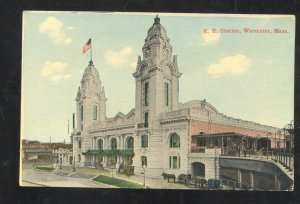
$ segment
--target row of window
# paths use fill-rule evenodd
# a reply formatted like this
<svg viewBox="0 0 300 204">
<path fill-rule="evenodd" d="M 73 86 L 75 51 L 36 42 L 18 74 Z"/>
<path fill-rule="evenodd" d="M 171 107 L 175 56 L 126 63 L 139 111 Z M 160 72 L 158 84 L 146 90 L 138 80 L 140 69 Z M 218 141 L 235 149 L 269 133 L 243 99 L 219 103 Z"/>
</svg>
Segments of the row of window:
<svg viewBox="0 0 300 204">
<path fill-rule="evenodd" d="M 176 148 L 180 147 L 180 138 L 178 134 L 174 133 L 170 136 L 170 148 Z M 141 138 L 141 147 L 143 148 L 147 148 L 148 146 L 148 135 L 142 135 Z"/>
<path fill-rule="evenodd" d="M 170 136 L 170 148 L 176 148 L 180 147 L 180 138 L 178 134 L 174 133 Z M 142 135 L 141 138 L 141 147 L 144 148 L 148 148 L 148 135 Z M 134 141 L 133 137 L 129 137 L 126 142 L 126 147 L 129 149 L 134 147 Z M 116 138 L 112 138 L 110 142 L 110 148 L 113 149 L 117 149 L 117 140 Z M 103 141 L 104 140 L 101 139 L 97 140 L 97 149 L 103 149 Z M 79 141 L 80 148 L 81 148 L 81 141 Z"/>
<path fill-rule="evenodd" d="M 170 156 L 169 159 L 169 168 L 172 169 L 180 169 L 180 156 Z M 145 156 L 141 156 L 141 165 L 142 167 L 147 166 L 147 157 Z"/>
<path fill-rule="evenodd" d="M 98 115 L 97 111 L 98 113 L 98 106 L 97 105 L 93 105 L 93 120 L 97 120 Z M 80 120 L 83 121 L 83 117 L 84 111 L 83 105 L 81 105 L 80 110 Z"/>
<path fill-rule="evenodd" d="M 129 149 L 133 149 L 133 145 L 134 147 L 133 143 L 134 141 L 133 137 L 129 137 L 126 141 L 126 148 Z M 110 142 L 110 148 L 113 149 L 117 149 L 117 140 L 116 138 L 112 138 Z M 103 149 L 103 141 L 104 140 L 100 139 L 98 140 L 97 141 L 96 148 L 99 149 Z"/>
<path fill-rule="evenodd" d="M 145 82 L 144 85 L 144 105 L 147 106 L 149 105 L 149 82 Z M 164 102 L 166 106 L 169 106 L 169 84 L 170 83 L 166 82 L 164 84 Z"/>
</svg>

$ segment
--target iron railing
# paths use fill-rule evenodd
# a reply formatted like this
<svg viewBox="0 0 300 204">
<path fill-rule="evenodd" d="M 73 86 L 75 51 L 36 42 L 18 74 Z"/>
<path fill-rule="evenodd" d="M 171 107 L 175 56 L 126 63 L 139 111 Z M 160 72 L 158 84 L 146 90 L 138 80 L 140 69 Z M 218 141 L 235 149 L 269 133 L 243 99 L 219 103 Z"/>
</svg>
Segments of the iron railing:
<svg viewBox="0 0 300 204">
<path fill-rule="evenodd" d="M 82 154 L 89 155 L 96 155 L 113 156 L 134 156 L 134 152 L 133 149 L 107 149 L 103 150 L 89 150 L 86 152 Z"/>
<path fill-rule="evenodd" d="M 240 152 L 233 150 L 229 150 L 223 149 L 221 155 L 222 156 L 244 157 L 260 158 L 265 159 L 269 159 L 279 163 L 289 170 L 289 171 L 293 171 L 294 169 L 294 156 L 293 154 L 289 152 L 279 151 L 256 151 L 252 150 L 240 151 Z"/>
</svg>

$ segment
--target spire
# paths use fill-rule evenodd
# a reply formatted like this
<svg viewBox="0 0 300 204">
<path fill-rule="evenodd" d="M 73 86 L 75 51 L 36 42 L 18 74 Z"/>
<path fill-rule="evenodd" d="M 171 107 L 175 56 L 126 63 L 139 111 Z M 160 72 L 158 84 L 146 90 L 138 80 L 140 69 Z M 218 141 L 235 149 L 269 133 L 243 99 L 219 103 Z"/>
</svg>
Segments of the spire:
<svg viewBox="0 0 300 204">
<path fill-rule="evenodd" d="M 152 25 L 156 24 L 160 24 L 160 17 L 159 19 L 158 14 L 154 20 L 154 24 Z"/>
</svg>

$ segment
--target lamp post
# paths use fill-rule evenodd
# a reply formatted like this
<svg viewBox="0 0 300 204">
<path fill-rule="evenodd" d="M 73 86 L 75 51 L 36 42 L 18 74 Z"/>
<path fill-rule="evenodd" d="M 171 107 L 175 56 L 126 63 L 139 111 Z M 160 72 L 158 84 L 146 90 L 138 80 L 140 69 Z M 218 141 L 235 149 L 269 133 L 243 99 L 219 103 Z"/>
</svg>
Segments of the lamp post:
<svg viewBox="0 0 300 204">
<path fill-rule="evenodd" d="M 144 176 L 143 185 L 145 188 L 145 171 L 146 165 L 143 165 L 143 172 Z"/>
<path fill-rule="evenodd" d="M 73 172 L 75 172 L 75 141 L 74 143 L 75 138 L 73 138 Z M 74 137 L 74 136 L 73 135 L 73 137 Z"/>
<path fill-rule="evenodd" d="M 267 132 L 267 160 L 269 156 L 269 147 L 270 149 L 269 144 L 269 136 L 270 136 L 273 134 L 269 132 L 268 134 Z M 270 144 L 271 146 L 271 141 Z M 271 138 L 272 138 L 272 137 L 271 136 Z"/>
<path fill-rule="evenodd" d="M 292 120 L 289 125 L 289 129 L 290 141 L 290 152 L 293 152 L 294 148 L 294 131 L 293 120 Z"/>
</svg>

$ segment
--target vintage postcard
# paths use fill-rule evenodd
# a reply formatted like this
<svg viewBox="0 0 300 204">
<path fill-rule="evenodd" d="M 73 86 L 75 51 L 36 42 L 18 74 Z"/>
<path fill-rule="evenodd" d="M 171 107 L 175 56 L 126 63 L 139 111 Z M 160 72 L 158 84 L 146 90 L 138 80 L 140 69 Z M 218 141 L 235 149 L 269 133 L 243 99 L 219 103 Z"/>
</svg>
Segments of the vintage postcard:
<svg viewBox="0 0 300 204">
<path fill-rule="evenodd" d="M 33 186 L 99 188 L 131 188 L 207 190 L 292 191 L 294 187 L 294 76 L 295 17 L 291 15 L 240 15 L 216 14 L 126 13 L 25 11 L 23 15 L 21 140 L 20 186 Z"/>
</svg>

